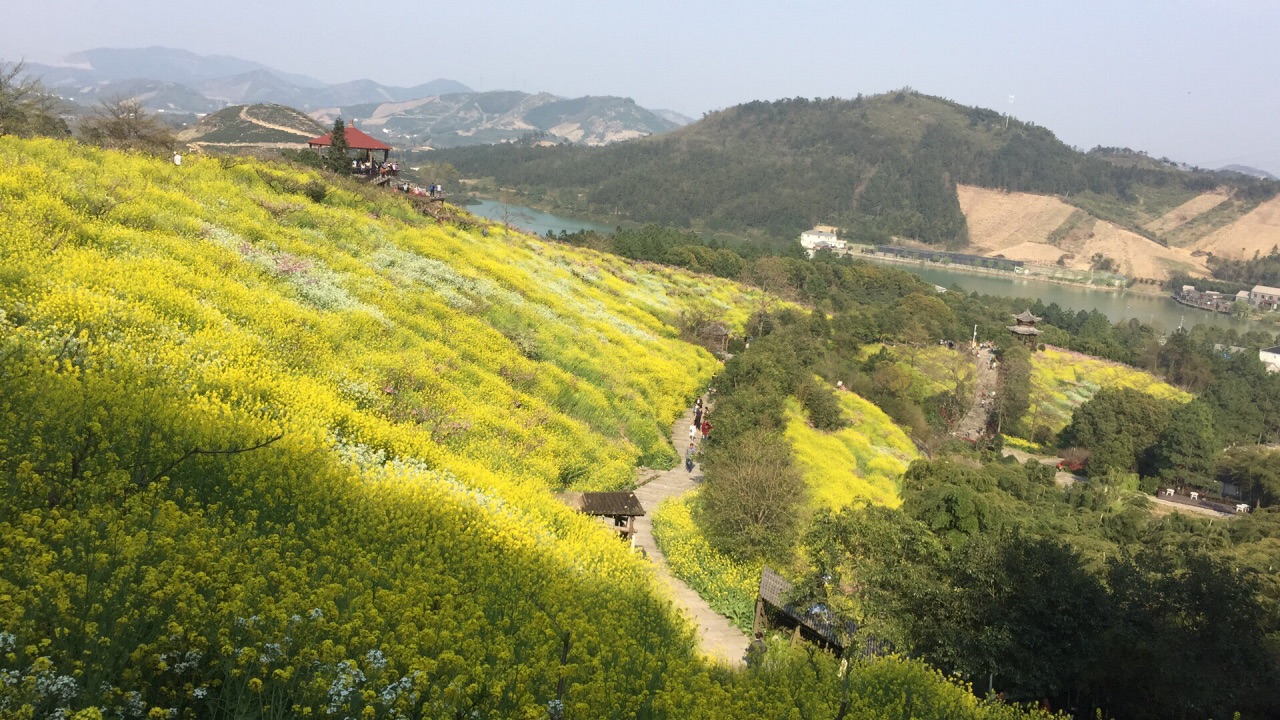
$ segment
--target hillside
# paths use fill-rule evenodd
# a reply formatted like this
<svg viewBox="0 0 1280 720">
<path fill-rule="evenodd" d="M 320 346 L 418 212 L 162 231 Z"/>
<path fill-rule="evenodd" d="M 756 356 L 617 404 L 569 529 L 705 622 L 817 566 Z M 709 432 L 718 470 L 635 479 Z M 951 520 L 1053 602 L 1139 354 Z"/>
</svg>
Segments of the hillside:
<svg viewBox="0 0 1280 720">
<path fill-rule="evenodd" d="M 230 106 L 204 117 L 200 122 L 178 134 L 178 139 L 190 145 L 205 148 L 240 148 L 248 146 L 271 147 L 292 146 L 303 147 L 306 141 L 326 133 L 327 129 L 308 116 L 292 108 L 280 105 L 259 104 Z"/>
<path fill-rule="evenodd" d="M 0 138 L 0 539 L 0 708 L 19 717 L 540 717 L 735 718 L 837 713 L 842 686 L 850 689 L 855 717 L 881 717 L 908 695 L 920 718 L 1018 718 L 1021 710 L 988 706 L 922 663 L 891 658 L 860 663 L 842 677 L 834 659 L 777 645 L 769 672 L 732 672 L 699 659 L 690 629 L 658 592 L 648 565 L 605 530 L 554 501 L 551 488 L 625 488 L 639 464 L 668 467 L 675 458 L 665 428 L 719 365 L 706 352 L 677 340 L 673 320 L 690 302 L 713 303 L 737 326 L 755 299 L 739 286 L 471 224 L 440 225 L 397 198 L 354 185 L 332 186 L 315 174 L 248 161 L 231 167 L 197 156 L 179 167 L 144 155 L 100 152 L 69 142 Z"/>
<path fill-rule="evenodd" d="M 602 97 L 563 98 L 546 93 L 530 94 L 512 91 L 495 91 L 482 93 L 457 93 L 419 98 L 407 101 L 322 108 L 310 114 L 320 121 L 329 124 L 338 116 L 359 121 L 361 126 L 386 131 L 380 134 L 404 147 L 451 147 L 509 142 L 534 134 L 553 144 L 565 141 L 576 144 L 594 146 L 666 132 L 678 127 L 677 123 L 638 106 L 630 98 Z"/>
<path fill-rule="evenodd" d="M 957 193 L 970 231 L 970 252 L 1048 265 L 1060 264 L 1070 269 L 1089 270 L 1094 266 L 1093 257 L 1099 254 L 1112 260 L 1116 271 L 1129 277 L 1165 280 L 1175 273 L 1203 275 L 1208 272 L 1204 259 L 1193 255 L 1191 249 L 1168 247 L 1121 226 L 1098 218 L 1055 197 L 1025 193 L 1010 193 L 973 186 L 960 185 Z M 1206 205 L 1197 199 L 1179 207 Z"/>
<path fill-rule="evenodd" d="M 1229 223 L 1276 194 L 1279 184 L 1238 174 L 1187 170 L 1170 163 L 1126 161 L 1117 151 L 1078 152 L 1061 142 L 1049 130 L 986 110 L 905 90 L 852 100 L 794 100 L 749 103 L 715 113 L 667 135 L 596 149 L 527 146 L 457 149 L 440 154 L 468 178 L 489 179 L 494 186 L 550 208 L 592 217 L 652 222 L 727 234 L 761 233 L 788 241 L 815 223 L 835 224 L 854 241 L 883 242 L 893 237 L 957 248 L 966 247 L 972 235 L 955 188 L 960 185 L 1055 197 L 1125 231 L 1163 245 L 1164 239 L 1145 226 L 1204 193 L 1229 194 L 1235 202 L 1214 222 Z M 1125 252 L 1136 257 L 1146 249 L 1131 245 Z M 980 234 L 974 241 L 986 245 L 990 237 Z"/>
<path fill-rule="evenodd" d="M 1171 386 L 1148 373 L 1117 363 L 1070 351 L 1051 347 L 1032 356 L 1031 395 L 1027 423 L 1034 434 L 1034 428 L 1043 428 L 1051 434 L 1056 434 L 1071 421 L 1072 413 L 1102 388 L 1127 388 L 1141 391 L 1157 398 L 1187 403 L 1192 399 L 1192 395 Z"/>
</svg>

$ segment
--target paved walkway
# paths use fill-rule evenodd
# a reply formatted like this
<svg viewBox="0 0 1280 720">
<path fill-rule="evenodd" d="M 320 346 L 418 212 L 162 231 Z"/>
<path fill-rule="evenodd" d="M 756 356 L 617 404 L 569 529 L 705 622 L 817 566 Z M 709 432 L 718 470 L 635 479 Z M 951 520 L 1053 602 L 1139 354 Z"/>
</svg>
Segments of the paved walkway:
<svg viewBox="0 0 1280 720">
<path fill-rule="evenodd" d="M 954 431 L 955 435 L 973 441 L 977 440 L 985 431 L 991 408 L 991 393 L 997 389 L 999 382 L 998 370 L 991 368 L 993 353 L 989 348 L 982 348 L 975 359 L 976 369 L 974 388 L 974 397 L 969 411 Z M 969 352 L 963 348 L 961 352 Z"/>
<path fill-rule="evenodd" d="M 726 618 L 713 610 L 693 589 L 671 574 L 664 557 L 653 538 L 651 516 L 662 500 L 681 496 L 695 487 L 702 477 L 700 466 L 695 466 L 693 473 L 687 473 L 682 461 L 677 468 L 667 471 L 644 470 L 640 480 L 644 484 L 634 491 L 646 511 L 646 515 L 637 519 L 635 543 L 646 551 L 660 583 L 667 587 L 675 604 L 696 625 L 701 648 L 705 654 L 734 666 L 740 665 L 749 641 L 748 637 Z M 672 440 L 676 449 L 686 448 L 688 444 L 688 428 L 694 418 L 691 410 L 672 426 Z"/>
</svg>

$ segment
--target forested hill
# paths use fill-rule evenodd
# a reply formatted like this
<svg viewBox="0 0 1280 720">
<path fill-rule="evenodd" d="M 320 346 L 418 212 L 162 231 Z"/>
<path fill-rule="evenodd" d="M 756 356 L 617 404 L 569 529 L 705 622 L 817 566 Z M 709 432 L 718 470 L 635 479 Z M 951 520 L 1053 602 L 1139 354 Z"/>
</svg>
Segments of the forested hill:
<svg viewBox="0 0 1280 720">
<path fill-rule="evenodd" d="M 710 114 L 697 123 L 669 134 L 600 148 L 513 146 L 479 147 L 442 151 L 438 156 L 456 166 L 464 177 L 487 178 L 533 202 L 568 212 L 738 234 L 758 229 L 777 239 L 791 239 L 817 222 L 839 225 L 854 239 L 884 241 L 891 235 L 958 247 L 968 241 L 966 222 L 954 189 L 957 183 L 1009 190 L 1086 197 L 1097 207 L 1139 204 L 1146 188 L 1167 188 L 1187 197 L 1225 186 L 1240 197 L 1259 199 L 1273 196 L 1280 184 L 1235 174 L 1184 170 L 1169 162 L 1129 162 L 1129 152 L 1099 150 L 1084 154 L 1068 146 L 1047 129 L 988 111 L 905 90 L 879 96 L 839 99 L 754 102 Z"/>
</svg>

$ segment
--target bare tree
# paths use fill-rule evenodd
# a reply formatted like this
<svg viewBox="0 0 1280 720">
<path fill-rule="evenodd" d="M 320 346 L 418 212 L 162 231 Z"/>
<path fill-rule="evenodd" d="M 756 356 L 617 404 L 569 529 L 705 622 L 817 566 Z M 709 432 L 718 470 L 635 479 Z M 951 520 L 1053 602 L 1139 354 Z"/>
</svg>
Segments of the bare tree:
<svg viewBox="0 0 1280 720">
<path fill-rule="evenodd" d="M 114 149 L 133 149 L 156 154 L 166 154 L 174 147 L 176 140 L 172 132 L 156 118 L 146 112 L 140 100 L 119 98 L 105 101 L 80 123 L 79 134 L 87 142 Z"/>
<path fill-rule="evenodd" d="M 59 98 L 50 94 L 39 80 L 27 76 L 25 61 L 10 64 L 0 63 L 0 135 L 14 135 L 25 137 L 41 135 L 52 136 L 65 136 L 69 134 L 68 126 L 59 113 L 61 102 Z"/>
</svg>

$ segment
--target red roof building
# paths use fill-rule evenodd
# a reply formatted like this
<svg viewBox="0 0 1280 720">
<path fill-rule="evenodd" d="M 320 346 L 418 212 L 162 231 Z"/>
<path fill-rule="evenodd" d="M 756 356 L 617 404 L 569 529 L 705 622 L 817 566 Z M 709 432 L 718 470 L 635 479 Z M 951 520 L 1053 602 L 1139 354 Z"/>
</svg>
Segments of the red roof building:
<svg viewBox="0 0 1280 720">
<path fill-rule="evenodd" d="M 372 152 L 381 151 L 383 155 L 383 162 L 387 159 L 389 152 L 394 148 L 379 141 L 358 129 L 351 126 L 346 126 L 344 135 L 349 148 L 353 150 L 364 151 L 367 160 Z M 332 132 L 308 141 L 309 148 L 329 147 L 332 143 Z"/>
</svg>

